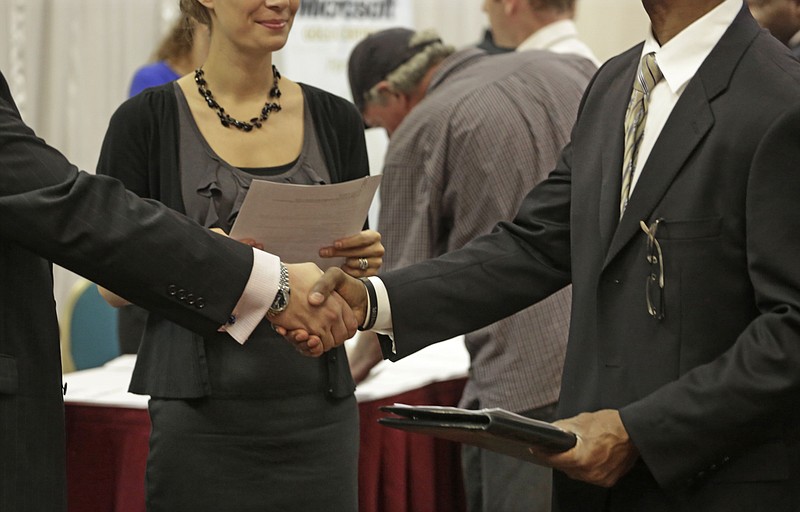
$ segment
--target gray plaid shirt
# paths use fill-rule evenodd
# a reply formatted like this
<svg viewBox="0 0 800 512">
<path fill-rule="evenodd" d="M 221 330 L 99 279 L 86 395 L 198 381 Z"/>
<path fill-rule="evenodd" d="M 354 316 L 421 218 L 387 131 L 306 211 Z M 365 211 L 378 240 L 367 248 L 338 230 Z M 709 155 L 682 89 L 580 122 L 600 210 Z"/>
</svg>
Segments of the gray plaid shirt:
<svg viewBox="0 0 800 512">
<path fill-rule="evenodd" d="M 419 262 L 459 248 L 477 236 L 488 233 L 498 221 L 512 219 L 525 194 L 553 169 L 576 117 L 580 98 L 596 66 L 584 58 L 534 50 L 491 57 L 471 48 L 452 55 L 437 70 L 424 100 L 404 119 L 390 141 L 386 156 L 380 195 L 381 205 L 379 227 L 386 250 L 384 269 L 389 270 Z M 470 375 L 462 400 L 462 407 L 478 401 L 481 407 L 502 407 L 519 413 L 557 402 L 568 330 L 571 290 L 565 289 L 530 308 L 466 336 L 466 345 L 471 357 Z"/>
</svg>

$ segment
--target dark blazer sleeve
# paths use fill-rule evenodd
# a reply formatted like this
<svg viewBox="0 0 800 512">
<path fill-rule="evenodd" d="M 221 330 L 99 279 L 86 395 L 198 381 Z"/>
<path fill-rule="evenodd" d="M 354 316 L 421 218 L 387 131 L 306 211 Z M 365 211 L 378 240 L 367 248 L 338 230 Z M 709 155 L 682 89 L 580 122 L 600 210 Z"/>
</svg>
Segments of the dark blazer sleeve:
<svg viewBox="0 0 800 512">
<path fill-rule="evenodd" d="M 9 97 L 0 99 L 0 237 L 4 241 L 18 244 L 38 255 L 86 277 L 133 301 L 199 333 L 211 333 L 226 321 L 244 289 L 252 267 L 252 250 L 244 245 L 213 234 L 164 206 L 137 198 L 116 179 L 88 174 L 75 168 L 57 151 L 40 139 L 23 123 Z M 180 300 L 178 290 L 192 293 L 197 300 L 192 305 Z"/>
</svg>

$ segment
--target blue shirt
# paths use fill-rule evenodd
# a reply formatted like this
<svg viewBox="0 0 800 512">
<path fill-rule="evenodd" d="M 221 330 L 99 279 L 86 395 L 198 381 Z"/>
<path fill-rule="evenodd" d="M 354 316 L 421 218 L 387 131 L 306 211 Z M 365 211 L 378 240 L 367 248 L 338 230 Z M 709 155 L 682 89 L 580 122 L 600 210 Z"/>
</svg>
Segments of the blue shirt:
<svg viewBox="0 0 800 512">
<path fill-rule="evenodd" d="M 167 65 L 165 61 L 159 61 L 139 68 L 136 72 L 132 80 L 129 92 L 129 97 L 134 96 L 143 90 L 147 88 L 159 85 L 176 80 L 180 77 L 174 70 Z"/>
</svg>

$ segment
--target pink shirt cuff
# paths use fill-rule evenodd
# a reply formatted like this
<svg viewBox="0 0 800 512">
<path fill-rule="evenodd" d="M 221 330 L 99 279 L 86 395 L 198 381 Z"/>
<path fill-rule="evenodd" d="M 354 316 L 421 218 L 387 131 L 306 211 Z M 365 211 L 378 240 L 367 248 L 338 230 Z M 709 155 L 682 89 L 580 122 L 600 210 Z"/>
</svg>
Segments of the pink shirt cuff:
<svg viewBox="0 0 800 512">
<path fill-rule="evenodd" d="M 244 344 L 260 322 L 264 320 L 265 316 L 277 293 L 280 273 L 280 258 L 274 255 L 254 248 L 254 256 L 253 267 L 248 281 L 240 299 L 231 315 L 231 321 L 220 329 L 226 332 L 238 342 Z"/>
</svg>

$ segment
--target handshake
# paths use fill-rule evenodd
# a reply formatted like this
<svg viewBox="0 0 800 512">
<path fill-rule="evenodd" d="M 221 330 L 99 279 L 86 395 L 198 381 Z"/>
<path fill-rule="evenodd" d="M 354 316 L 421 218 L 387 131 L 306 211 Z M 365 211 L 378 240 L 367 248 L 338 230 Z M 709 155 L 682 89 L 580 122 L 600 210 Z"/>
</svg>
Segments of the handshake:
<svg viewBox="0 0 800 512">
<path fill-rule="evenodd" d="M 368 305 L 366 286 L 360 280 L 347 274 L 340 268 L 334 267 L 321 274 L 319 268 L 313 263 L 287 264 L 291 286 L 291 298 L 286 310 L 277 315 L 268 317 L 274 329 L 296 347 L 298 351 L 307 356 L 318 357 L 326 351 L 341 345 L 348 339 L 355 335 L 358 327 L 364 324 Z"/>
<path fill-rule="evenodd" d="M 328 350 L 341 345 L 355 334 L 358 327 L 364 324 L 367 306 L 367 298 L 365 286 L 358 278 L 374 276 L 382 264 L 384 251 L 380 234 L 372 230 L 365 230 L 360 233 L 337 241 L 331 246 L 320 249 L 320 257 L 345 257 L 345 262 L 341 268 L 333 267 L 323 274 L 314 263 L 287 264 L 291 294 L 287 308 L 278 314 L 267 316 L 274 330 L 291 342 L 302 354 L 316 357 Z"/>
</svg>

